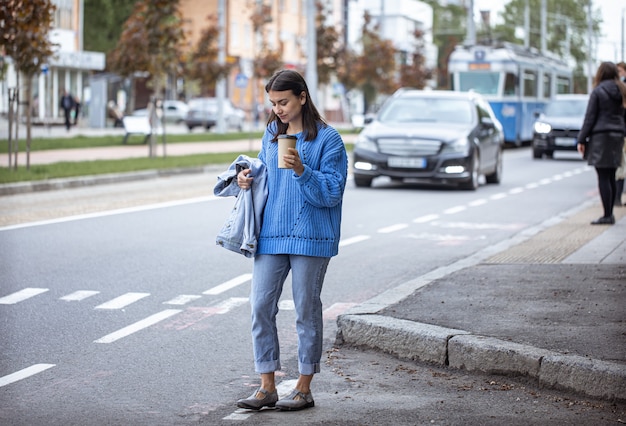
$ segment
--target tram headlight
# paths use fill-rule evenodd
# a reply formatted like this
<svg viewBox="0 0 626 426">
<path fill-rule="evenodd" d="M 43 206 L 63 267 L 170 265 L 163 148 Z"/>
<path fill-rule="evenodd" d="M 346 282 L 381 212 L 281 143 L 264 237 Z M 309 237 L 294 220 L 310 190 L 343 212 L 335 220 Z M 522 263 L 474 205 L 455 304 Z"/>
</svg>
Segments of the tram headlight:
<svg viewBox="0 0 626 426">
<path fill-rule="evenodd" d="M 534 123 L 534 130 L 536 133 L 543 134 L 547 134 L 551 132 L 552 128 L 550 124 L 544 122 L 538 121 Z"/>
</svg>

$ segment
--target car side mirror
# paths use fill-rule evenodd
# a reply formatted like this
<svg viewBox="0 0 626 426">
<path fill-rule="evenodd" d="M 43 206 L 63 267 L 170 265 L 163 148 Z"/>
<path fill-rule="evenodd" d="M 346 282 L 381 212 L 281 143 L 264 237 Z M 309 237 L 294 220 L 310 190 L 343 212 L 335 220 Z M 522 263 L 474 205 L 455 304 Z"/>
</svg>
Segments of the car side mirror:
<svg viewBox="0 0 626 426">
<path fill-rule="evenodd" d="M 482 117 L 481 119 L 481 123 L 483 127 L 490 129 L 495 127 L 494 123 L 490 118 L 486 117 Z"/>
<path fill-rule="evenodd" d="M 373 121 L 373 117 L 371 116 L 366 116 L 364 119 L 364 124 L 369 124 Z"/>
</svg>

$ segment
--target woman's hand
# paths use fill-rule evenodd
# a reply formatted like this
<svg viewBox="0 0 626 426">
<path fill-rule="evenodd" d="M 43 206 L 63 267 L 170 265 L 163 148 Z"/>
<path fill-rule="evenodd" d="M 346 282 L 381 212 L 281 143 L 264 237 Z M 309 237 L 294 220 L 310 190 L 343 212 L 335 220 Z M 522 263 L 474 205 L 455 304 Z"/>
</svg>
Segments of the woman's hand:
<svg viewBox="0 0 626 426">
<path fill-rule="evenodd" d="M 293 169 L 295 173 L 300 177 L 304 171 L 304 166 L 301 161 L 298 151 L 294 148 L 288 148 L 289 154 L 283 156 L 283 159 L 287 167 Z"/>
<path fill-rule="evenodd" d="M 584 157 L 585 151 L 585 146 L 586 145 L 578 143 L 580 144 L 577 144 L 577 149 L 580 154 Z"/>
<path fill-rule="evenodd" d="M 238 173 L 237 178 L 237 183 L 240 188 L 244 190 L 249 189 L 251 188 L 252 182 L 254 178 L 252 177 L 248 177 L 248 176 L 251 171 L 252 170 L 248 168 L 243 170 Z"/>
</svg>

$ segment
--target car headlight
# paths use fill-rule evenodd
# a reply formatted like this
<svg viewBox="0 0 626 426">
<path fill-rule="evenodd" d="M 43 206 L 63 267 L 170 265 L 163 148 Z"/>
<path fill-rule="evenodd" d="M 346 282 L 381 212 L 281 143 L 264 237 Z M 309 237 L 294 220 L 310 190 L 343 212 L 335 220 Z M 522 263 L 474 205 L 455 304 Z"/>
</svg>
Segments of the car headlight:
<svg viewBox="0 0 626 426">
<path fill-rule="evenodd" d="M 366 151 L 378 152 L 378 148 L 376 144 L 373 140 L 368 137 L 361 134 L 357 137 L 357 138 L 355 142 L 355 148 Z"/>
<path fill-rule="evenodd" d="M 467 154 L 469 151 L 469 143 L 467 138 L 459 138 L 449 143 L 445 144 L 443 151 L 445 153 L 458 153 Z"/>
<path fill-rule="evenodd" d="M 550 133 L 551 129 L 552 129 L 550 124 L 544 122 L 538 121 L 534 123 L 534 131 L 537 133 L 541 134 L 545 134 Z"/>
</svg>

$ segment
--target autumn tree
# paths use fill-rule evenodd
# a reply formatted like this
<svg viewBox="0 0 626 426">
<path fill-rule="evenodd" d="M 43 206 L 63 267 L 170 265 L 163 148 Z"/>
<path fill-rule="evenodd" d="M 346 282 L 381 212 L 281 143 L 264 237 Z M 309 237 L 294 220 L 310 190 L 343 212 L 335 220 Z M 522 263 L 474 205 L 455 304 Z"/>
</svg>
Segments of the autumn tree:
<svg viewBox="0 0 626 426">
<path fill-rule="evenodd" d="M 421 30 L 416 30 L 412 33 L 414 40 L 414 50 L 411 52 L 402 52 L 402 60 L 399 73 L 399 86 L 404 87 L 411 87 L 419 89 L 423 89 L 426 85 L 428 79 L 432 78 L 432 71 L 426 67 L 426 62 L 424 52 L 425 48 L 424 44 L 423 33 Z"/>
<path fill-rule="evenodd" d="M 42 65 L 46 64 L 49 58 L 53 53 L 54 44 L 50 41 L 48 34 L 52 27 L 54 11 L 57 9 L 51 0 L 3 0 L 0 4 L 0 27 L 2 31 L 0 37 L 0 50 L 4 51 L 7 56 L 11 57 L 18 75 L 18 89 L 20 73 L 24 78 L 25 87 L 26 123 L 27 134 L 26 136 L 27 170 L 30 166 L 32 95 L 33 77 L 40 72 Z M 17 170 L 17 145 L 16 143 L 14 166 Z M 19 122 L 19 115 L 15 123 Z M 9 147 L 10 154 L 12 149 Z"/>
<path fill-rule="evenodd" d="M 342 62 L 338 68 L 337 73 L 339 79 L 346 89 L 358 88 L 362 91 L 365 103 L 365 111 L 374 102 L 379 94 L 391 94 L 397 88 L 396 75 L 396 50 L 390 40 L 385 40 L 380 37 L 378 25 L 373 24 L 371 15 L 366 11 L 364 15 L 364 22 L 360 40 L 362 47 L 362 52 L 356 53 L 347 47 L 340 56 Z"/>
<path fill-rule="evenodd" d="M 153 100 L 160 98 L 168 76 L 175 72 L 181 62 L 180 47 L 184 40 L 184 34 L 182 26 L 182 17 L 179 11 L 179 0 L 138 0 L 132 14 L 125 23 L 120 39 L 114 51 L 110 55 L 110 67 L 123 76 L 130 76 L 136 72 L 147 72 L 150 77 L 149 82 L 153 89 Z M 150 156 L 154 156 L 154 137 L 150 137 Z"/>
<path fill-rule="evenodd" d="M 282 53 L 280 49 L 271 49 L 267 40 L 268 36 L 265 26 L 271 21 L 271 7 L 262 3 L 256 5 L 251 17 L 254 34 L 258 35 L 260 39 L 260 47 L 256 53 L 253 62 L 253 69 L 254 77 L 265 79 L 269 77 L 283 66 Z"/>
<path fill-rule="evenodd" d="M 337 60 L 340 50 L 340 33 L 334 25 L 329 25 L 326 17 L 328 14 L 327 7 L 321 2 L 317 0 L 316 5 L 317 12 L 316 17 L 316 26 L 317 70 L 318 82 L 321 84 L 327 84 L 331 82 L 331 77 L 335 74 L 338 67 Z"/>
<path fill-rule="evenodd" d="M 219 78 L 227 76 L 232 66 L 228 64 L 219 64 L 218 61 L 219 48 L 218 44 L 220 31 L 216 16 L 210 14 L 207 18 L 207 25 L 202 31 L 199 40 L 188 55 L 186 61 L 186 75 L 189 79 L 197 81 L 200 85 L 201 94 L 207 96 L 214 93 L 216 84 Z"/>
</svg>

